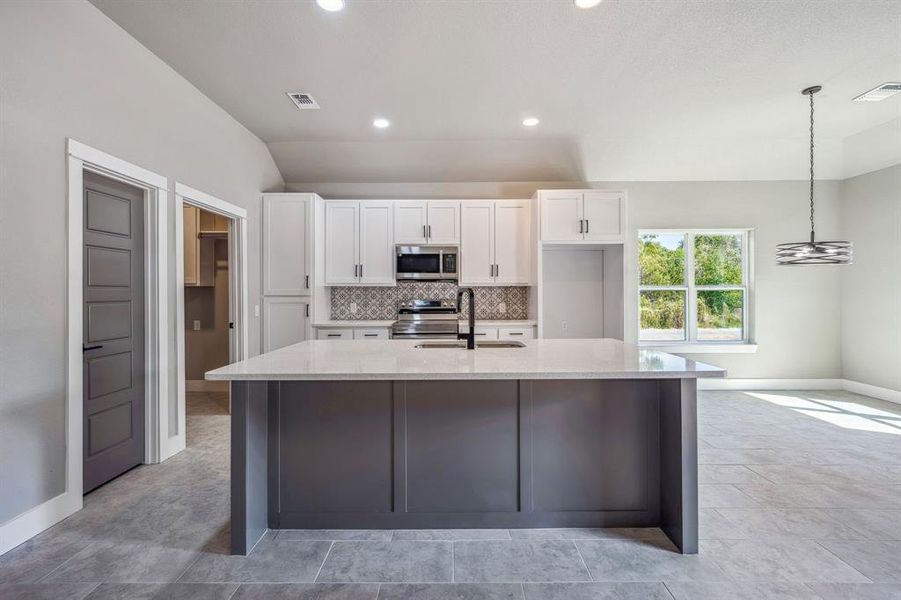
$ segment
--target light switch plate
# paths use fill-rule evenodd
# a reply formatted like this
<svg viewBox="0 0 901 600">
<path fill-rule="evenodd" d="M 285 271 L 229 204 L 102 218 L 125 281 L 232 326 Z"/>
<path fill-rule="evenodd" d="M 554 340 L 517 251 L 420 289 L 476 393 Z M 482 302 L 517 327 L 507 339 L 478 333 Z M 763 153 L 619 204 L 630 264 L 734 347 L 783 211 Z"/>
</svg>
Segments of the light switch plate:
<svg viewBox="0 0 901 600">
<path fill-rule="evenodd" d="M 201 329 L 201 321 L 199 320 L 194 320 L 193 323 L 193 330 L 196 331 L 200 331 Z"/>
</svg>

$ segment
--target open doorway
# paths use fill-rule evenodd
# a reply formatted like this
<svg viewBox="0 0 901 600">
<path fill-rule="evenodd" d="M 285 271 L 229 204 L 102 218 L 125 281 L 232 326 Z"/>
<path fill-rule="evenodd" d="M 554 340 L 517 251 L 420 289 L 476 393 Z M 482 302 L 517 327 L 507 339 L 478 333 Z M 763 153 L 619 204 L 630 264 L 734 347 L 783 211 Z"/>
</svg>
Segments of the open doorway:
<svg viewBox="0 0 901 600">
<path fill-rule="evenodd" d="M 176 248 L 176 395 L 172 397 L 167 413 L 160 416 L 167 421 L 169 434 L 161 453 L 161 459 L 165 460 L 186 448 L 193 419 L 189 415 L 229 414 L 228 387 L 203 379 L 207 371 L 248 357 L 247 282 L 246 266 L 247 210 L 176 182 L 175 230 Z"/>
<path fill-rule="evenodd" d="M 204 411 L 219 411 L 226 413 L 228 409 L 228 382 L 205 381 L 204 374 L 208 371 L 228 364 L 234 354 L 230 301 L 230 233 L 233 219 L 184 202 L 183 207 L 183 264 L 184 274 L 182 290 L 184 305 L 184 327 L 186 411 L 189 416 L 202 406 Z M 190 430 L 190 418 L 186 424 Z"/>
</svg>

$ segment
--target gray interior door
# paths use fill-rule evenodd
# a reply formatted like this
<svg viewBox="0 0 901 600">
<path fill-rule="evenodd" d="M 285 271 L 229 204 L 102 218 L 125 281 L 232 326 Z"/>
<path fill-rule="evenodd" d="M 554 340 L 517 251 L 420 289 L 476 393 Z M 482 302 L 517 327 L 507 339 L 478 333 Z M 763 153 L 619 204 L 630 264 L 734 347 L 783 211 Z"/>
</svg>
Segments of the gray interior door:
<svg viewBox="0 0 901 600">
<path fill-rule="evenodd" d="M 144 194 L 142 190 L 92 173 L 84 172 L 83 320 L 84 418 L 84 493 L 88 492 L 142 462 L 144 455 L 144 409 L 145 401 L 144 328 Z"/>
</svg>

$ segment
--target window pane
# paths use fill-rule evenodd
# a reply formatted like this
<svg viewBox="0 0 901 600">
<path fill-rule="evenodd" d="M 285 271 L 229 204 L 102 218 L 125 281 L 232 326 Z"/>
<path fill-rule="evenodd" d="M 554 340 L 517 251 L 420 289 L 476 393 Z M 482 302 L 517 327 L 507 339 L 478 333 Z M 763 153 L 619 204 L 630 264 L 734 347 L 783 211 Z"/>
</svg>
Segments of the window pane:
<svg viewBox="0 0 901 600">
<path fill-rule="evenodd" d="M 641 291 L 640 296 L 640 318 L 641 326 L 640 341 L 682 341 L 686 339 L 685 332 L 685 291 L 655 290 L 653 291 Z"/>
<path fill-rule="evenodd" d="M 670 286 L 683 285 L 685 268 L 684 253 L 685 238 L 680 234 L 642 234 L 639 239 L 640 285 Z"/>
<path fill-rule="evenodd" d="M 742 285 L 742 234 L 697 234 L 694 239 L 695 281 L 696 285 Z"/>
<path fill-rule="evenodd" d="M 697 336 L 699 341 L 741 341 L 743 337 L 743 310 L 744 294 L 742 290 L 706 290 L 697 292 L 697 309 L 698 325 Z"/>
</svg>

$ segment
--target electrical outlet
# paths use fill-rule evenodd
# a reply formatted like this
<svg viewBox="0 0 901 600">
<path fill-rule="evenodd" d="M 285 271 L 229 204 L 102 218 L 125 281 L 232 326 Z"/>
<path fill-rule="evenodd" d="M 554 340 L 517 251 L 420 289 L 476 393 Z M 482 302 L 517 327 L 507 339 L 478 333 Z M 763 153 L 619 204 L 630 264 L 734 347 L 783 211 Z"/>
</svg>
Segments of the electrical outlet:
<svg viewBox="0 0 901 600">
<path fill-rule="evenodd" d="M 199 320 L 194 320 L 193 323 L 193 330 L 196 331 L 200 331 L 201 329 L 201 321 Z"/>
<path fill-rule="evenodd" d="M 567 331 L 568 327 L 568 322 L 566 321 L 562 321 L 561 323 L 561 327 L 562 331 Z"/>
<path fill-rule="evenodd" d="M 354 314 L 356 314 L 358 310 L 358 306 L 357 303 L 353 302 L 351 302 L 350 305 L 350 312 Z"/>
<path fill-rule="evenodd" d="M 254 315 L 255 317 L 259 317 L 260 315 L 260 306 L 258 305 L 254 305 Z"/>
<path fill-rule="evenodd" d="M 497 307 L 499 313 L 504 314 L 506 313 L 506 303 L 504 302 L 500 302 Z"/>
</svg>

